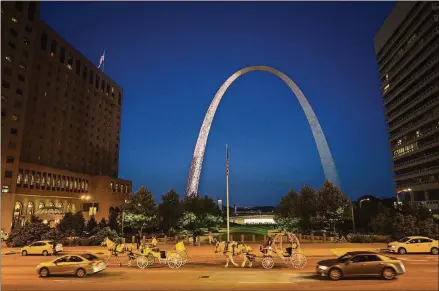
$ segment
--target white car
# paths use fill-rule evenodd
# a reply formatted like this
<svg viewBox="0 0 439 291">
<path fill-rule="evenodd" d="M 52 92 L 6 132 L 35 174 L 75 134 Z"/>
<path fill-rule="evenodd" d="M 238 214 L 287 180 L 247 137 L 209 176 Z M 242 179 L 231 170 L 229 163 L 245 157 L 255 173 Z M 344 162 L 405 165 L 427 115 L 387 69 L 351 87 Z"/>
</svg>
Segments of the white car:
<svg viewBox="0 0 439 291">
<path fill-rule="evenodd" d="M 38 241 L 22 248 L 21 251 L 22 256 L 31 255 L 40 255 L 47 256 L 51 254 L 53 254 L 53 241 Z M 63 251 L 63 245 L 58 243 L 55 247 L 55 251 L 58 253 Z"/>
<path fill-rule="evenodd" d="M 430 253 L 436 256 L 439 252 L 439 246 L 438 241 L 427 237 L 419 236 L 409 236 L 401 239 L 397 241 L 390 242 L 388 245 L 388 249 L 390 252 L 397 253 L 403 255 L 407 253 Z"/>
</svg>

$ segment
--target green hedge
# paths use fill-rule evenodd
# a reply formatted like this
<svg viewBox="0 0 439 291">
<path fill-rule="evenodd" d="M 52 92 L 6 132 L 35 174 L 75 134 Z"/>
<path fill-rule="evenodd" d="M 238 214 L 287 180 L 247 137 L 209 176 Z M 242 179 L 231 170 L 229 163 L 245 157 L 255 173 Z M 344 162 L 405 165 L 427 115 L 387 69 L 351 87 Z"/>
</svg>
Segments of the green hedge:
<svg viewBox="0 0 439 291">
<path fill-rule="evenodd" d="M 390 236 L 385 235 L 367 234 L 350 234 L 348 237 L 348 241 L 352 242 L 353 243 L 386 243 L 391 241 Z"/>
</svg>

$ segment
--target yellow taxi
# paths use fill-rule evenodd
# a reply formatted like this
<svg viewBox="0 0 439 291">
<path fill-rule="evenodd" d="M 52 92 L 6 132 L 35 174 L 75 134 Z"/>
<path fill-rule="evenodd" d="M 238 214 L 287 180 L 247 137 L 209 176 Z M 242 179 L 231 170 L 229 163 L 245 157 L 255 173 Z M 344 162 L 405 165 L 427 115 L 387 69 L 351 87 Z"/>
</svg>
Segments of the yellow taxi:
<svg viewBox="0 0 439 291">
<path fill-rule="evenodd" d="M 53 241 L 45 240 L 47 241 L 38 241 L 31 244 L 22 248 L 21 250 L 21 254 L 22 256 L 33 255 L 40 255 L 47 256 L 53 253 L 54 252 L 53 245 Z M 62 244 L 56 244 L 55 249 L 56 252 L 62 252 L 63 248 Z"/>
<path fill-rule="evenodd" d="M 39 276 L 43 277 L 47 277 L 51 275 L 75 275 L 81 279 L 87 275 L 97 273 L 105 270 L 107 266 L 106 263 L 94 255 L 89 253 L 78 255 L 65 255 L 48 262 L 44 262 L 36 266 L 36 272 Z"/>
<path fill-rule="evenodd" d="M 419 236 L 409 236 L 403 238 L 399 240 L 388 243 L 388 250 L 394 253 L 398 253 L 402 255 L 408 253 L 430 253 L 434 255 L 438 255 L 439 251 L 439 245 L 438 241 L 427 237 Z"/>
</svg>

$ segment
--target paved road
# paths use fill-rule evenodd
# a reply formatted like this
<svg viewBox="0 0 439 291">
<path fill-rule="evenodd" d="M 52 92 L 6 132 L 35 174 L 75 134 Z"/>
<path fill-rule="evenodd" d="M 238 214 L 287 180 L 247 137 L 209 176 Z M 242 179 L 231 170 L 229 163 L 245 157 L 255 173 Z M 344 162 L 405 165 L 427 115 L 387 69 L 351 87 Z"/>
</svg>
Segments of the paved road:
<svg viewBox="0 0 439 291">
<path fill-rule="evenodd" d="M 406 264 L 407 273 L 393 281 L 384 281 L 377 279 L 345 280 L 337 282 L 331 282 L 315 276 L 314 271 L 316 262 L 326 257 L 308 257 L 308 264 L 303 270 L 296 270 L 285 265 L 280 261 L 276 262 L 275 268 L 271 270 L 264 270 L 259 262 L 255 263 L 253 268 L 223 268 L 224 260 L 220 255 L 207 263 L 191 255 L 189 263 L 176 271 L 165 266 L 155 266 L 142 270 L 135 267 L 119 267 L 111 262 L 108 268 L 104 272 L 81 279 L 73 277 L 61 277 L 39 278 L 35 273 L 35 266 L 48 258 L 37 256 L 22 257 L 18 255 L 10 255 L 2 257 L 2 290 L 42 290 L 46 291 L 57 290 L 168 290 L 265 290 L 320 290 L 381 290 L 437 290 L 438 284 L 438 256 L 426 255 L 415 255 L 397 256 Z"/>
</svg>

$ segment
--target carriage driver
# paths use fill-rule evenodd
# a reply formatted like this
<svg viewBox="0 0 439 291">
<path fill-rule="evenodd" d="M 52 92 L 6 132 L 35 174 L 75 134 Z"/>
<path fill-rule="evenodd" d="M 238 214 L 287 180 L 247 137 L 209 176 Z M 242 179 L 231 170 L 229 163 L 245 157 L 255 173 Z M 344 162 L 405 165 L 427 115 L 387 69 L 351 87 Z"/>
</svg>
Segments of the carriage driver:
<svg viewBox="0 0 439 291">
<path fill-rule="evenodd" d="M 154 234 L 153 233 L 151 243 L 150 245 L 153 251 L 157 251 L 158 253 L 159 249 L 157 246 L 158 242 L 156 238 L 156 235 Z"/>
<path fill-rule="evenodd" d="M 266 244 L 260 247 L 260 251 L 263 252 L 264 250 L 271 249 L 273 242 L 272 238 L 273 237 L 269 236 L 267 241 Z"/>
</svg>

